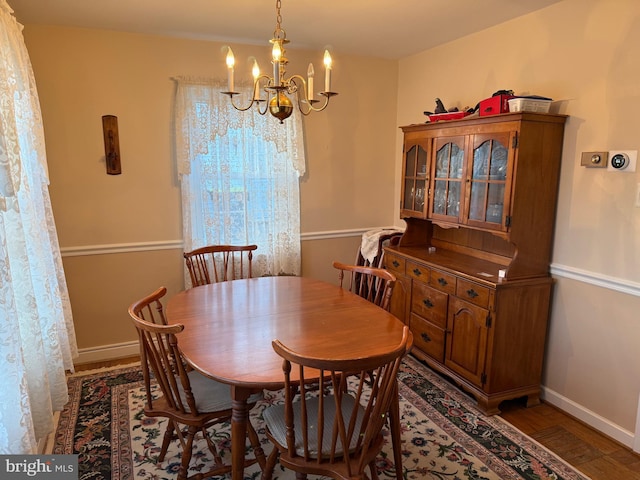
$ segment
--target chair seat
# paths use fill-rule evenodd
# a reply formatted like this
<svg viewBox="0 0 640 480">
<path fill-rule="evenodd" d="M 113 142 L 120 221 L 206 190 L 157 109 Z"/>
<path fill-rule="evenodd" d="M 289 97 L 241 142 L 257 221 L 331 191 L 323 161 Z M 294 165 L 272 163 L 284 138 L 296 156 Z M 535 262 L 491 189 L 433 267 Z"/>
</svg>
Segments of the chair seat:
<svg viewBox="0 0 640 480">
<path fill-rule="evenodd" d="M 287 447 L 286 435 L 285 404 L 272 405 L 263 411 L 263 418 L 273 438 L 283 447 Z M 319 400 L 317 396 L 307 400 L 307 414 L 310 428 L 309 437 L 309 454 L 314 458 L 318 458 L 318 451 L 317 436 L 315 432 L 318 422 Z M 294 424 L 296 443 L 295 447 L 297 455 L 304 456 L 301 417 L 301 402 L 293 402 L 294 414 Z M 324 396 L 324 432 L 332 432 L 336 410 L 336 404 L 334 395 Z M 345 424 L 349 424 L 351 416 L 354 411 L 355 400 L 352 396 L 344 394 L 342 400 L 342 414 L 345 420 Z M 322 453 L 323 457 L 328 456 L 331 449 L 331 436 L 326 434 L 323 438 Z M 359 431 L 364 413 L 364 408 L 360 404 L 355 411 L 357 415 L 355 429 Z M 341 455 L 345 452 L 339 439 L 336 454 Z M 354 451 L 358 438 L 353 436 L 350 447 L 350 451 Z"/>
<path fill-rule="evenodd" d="M 188 375 L 193 395 L 196 403 L 196 407 L 199 412 L 214 412 L 228 410 L 232 410 L 232 402 L 230 386 L 207 377 L 195 370 L 191 370 Z M 247 401 L 249 405 L 254 404 L 263 397 L 262 392 L 258 392 L 249 397 Z M 181 398 L 187 411 L 189 410 L 185 395 L 183 389 L 179 387 Z M 180 382 L 179 377 L 176 381 Z"/>
</svg>

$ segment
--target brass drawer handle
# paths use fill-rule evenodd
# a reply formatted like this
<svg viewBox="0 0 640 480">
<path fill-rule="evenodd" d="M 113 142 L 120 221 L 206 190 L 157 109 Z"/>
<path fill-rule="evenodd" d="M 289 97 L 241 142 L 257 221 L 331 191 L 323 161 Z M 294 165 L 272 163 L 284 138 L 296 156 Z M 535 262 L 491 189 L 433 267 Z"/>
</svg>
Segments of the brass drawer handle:
<svg viewBox="0 0 640 480">
<path fill-rule="evenodd" d="M 413 272 L 416 276 L 420 276 L 422 274 L 421 270 L 420 270 L 417 268 L 416 267 L 413 271 Z"/>
<path fill-rule="evenodd" d="M 392 265 L 397 268 L 398 267 L 400 266 L 399 262 L 397 260 L 393 260 Z"/>
<path fill-rule="evenodd" d="M 449 283 L 443 278 L 441 277 L 437 279 L 438 283 L 442 286 L 445 286 Z"/>
<path fill-rule="evenodd" d="M 427 308 L 433 308 L 434 306 L 434 305 L 429 299 L 425 299 L 424 298 L 423 303 Z"/>
<path fill-rule="evenodd" d="M 423 341 L 428 342 L 430 342 L 432 340 L 429 336 L 429 335 L 425 333 L 421 333 L 421 338 L 422 336 Z"/>
<path fill-rule="evenodd" d="M 470 298 L 474 298 L 480 295 L 476 292 L 476 291 L 471 288 L 472 289 L 467 290 L 467 294 Z"/>
</svg>

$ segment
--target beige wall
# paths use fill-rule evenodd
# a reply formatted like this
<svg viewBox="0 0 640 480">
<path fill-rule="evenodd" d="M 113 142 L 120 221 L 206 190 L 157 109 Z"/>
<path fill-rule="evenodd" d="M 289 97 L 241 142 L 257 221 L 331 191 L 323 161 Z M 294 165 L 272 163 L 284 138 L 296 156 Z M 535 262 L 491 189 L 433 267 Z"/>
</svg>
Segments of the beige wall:
<svg viewBox="0 0 640 480">
<path fill-rule="evenodd" d="M 131 302 L 161 285 L 167 286 L 170 295 L 183 288 L 181 249 L 182 236 L 180 194 L 172 150 L 172 105 L 174 89 L 173 76 L 227 77 L 220 43 L 82 29 L 26 25 L 24 32 L 36 79 L 42 110 L 51 183 L 50 191 L 71 299 L 78 344 L 86 359 L 115 354 L 135 343 L 135 334 L 125 311 Z M 340 93 L 325 112 L 305 118 L 307 149 L 307 172 L 301 180 L 301 228 L 303 236 L 303 274 L 332 281 L 337 278 L 331 267 L 332 259 L 353 260 L 359 241 L 359 230 L 393 224 L 397 72 L 397 63 L 384 60 L 343 56 L 336 52 L 332 86 Z M 112 176 L 105 173 L 101 116 L 107 114 L 118 116 L 122 175 Z M 237 78 L 250 78 L 249 64 L 243 61 L 253 54 L 267 62 L 270 50 L 265 39 L 265 46 L 252 47 L 232 45 L 238 62 Z M 288 50 L 289 72 L 305 74 L 309 60 L 321 71 L 322 52 Z M 352 236 L 343 236 L 347 229 Z"/>
<path fill-rule="evenodd" d="M 440 97 L 447 106 L 473 106 L 499 89 L 513 89 L 519 94 L 538 94 L 561 100 L 553 105 L 559 113 L 568 114 L 561 171 L 561 179 L 552 270 L 557 280 L 546 359 L 545 397 L 629 445 L 633 440 L 640 389 L 640 211 L 634 204 L 640 173 L 614 173 L 580 167 L 580 151 L 625 149 L 640 150 L 640 58 L 639 53 L 640 3 L 635 0 L 567 0 L 537 12 L 399 61 L 398 125 L 424 122 L 423 110 L 432 110 L 435 97 Z M 396 155 L 396 176 L 400 173 L 401 159 Z"/>
</svg>

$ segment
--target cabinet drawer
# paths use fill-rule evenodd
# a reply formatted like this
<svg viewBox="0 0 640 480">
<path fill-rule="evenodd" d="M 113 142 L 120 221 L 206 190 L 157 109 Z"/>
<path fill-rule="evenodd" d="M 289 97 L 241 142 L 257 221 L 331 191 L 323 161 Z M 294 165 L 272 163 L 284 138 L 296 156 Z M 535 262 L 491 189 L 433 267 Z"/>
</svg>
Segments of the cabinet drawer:
<svg viewBox="0 0 640 480">
<path fill-rule="evenodd" d="M 456 292 L 456 296 L 467 301 L 482 307 L 488 307 L 491 289 L 469 281 L 458 278 Z"/>
<path fill-rule="evenodd" d="M 434 289 L 421 282 L 414 281 L 412 289 L 411 311 L 429 320 L 434 324 L 444 329 L 446 326 L 448 294 Z"/>
<path fill-rule="evenodd" d="M 454 275 L 441 271 L 432 268 L 429 285 L 437 289 L 450 294 L 455 294 L 456 290 L 456 278 Z"/>
<path fill-rule="evenodd" d="M 435 359 L 440 362 L 444 362 L 444 351 L 445 337 L 444 330 L 434 325 L 417 315 L 411 314 L 410 327 L 414 337 L 414 346 Z"/>
<path fill-rule="evenodd" d="M 405 274 L 405 258 L 394 254 L 387 251 L 385 251 L 383 258 L 383 267 L 390 271 Z"/>
<path fill-rule="evenodd" d="M 430 277 L 430 269 L 427 267 L 407 260 L 406 265 L 406 274 L 420 281 L 427 283 Z"/>
</svg>

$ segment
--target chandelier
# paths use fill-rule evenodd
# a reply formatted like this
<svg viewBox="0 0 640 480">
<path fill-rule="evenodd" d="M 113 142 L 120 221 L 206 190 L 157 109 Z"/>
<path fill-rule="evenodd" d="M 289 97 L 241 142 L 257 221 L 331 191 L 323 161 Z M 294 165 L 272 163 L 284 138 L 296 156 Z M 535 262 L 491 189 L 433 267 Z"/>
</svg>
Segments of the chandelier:
<svg viewBox="0 0 640 480">
<path fill-rule="evenodd" d="M 227 47 L 226 61 L 228 72 L 228 91 L 222 93 L 229 96 L 232 106 L 239 111 L 246 111 L 255 105 L 262 116 L 268 111 L 282 123 L 287 118 L 292 114 L 294 106 L 292 100 L 297 102 L 298 108 L 303 115 L 324 110 L 327 106 L 331 97 L 338 94 L 331 91 L 331 80 L 332 58 L 327 49 L 324 53 L 325 76 L 324 83 L 324 91 L 318 92 L 324 99 L 320 100 L 314 99 L 314 69 L 311 62 L 308 67 L 306 81 L 301 75 L 293 75 L 286 79 L 286 66 L 288 62 L 285 53 L 284 45 L 289 43 L 285 31 L 281 26 L 282 19 L 280 11 L 281 7 L 281 0 L 276 0 L 276 25 L 273 37 L 270 41 L 272 45 L 272 54 L 273 76 L 262 74 L 255 59 L 252 71 L 254 80 L 251 100 L 246 106 L 238 106 L 234 101 L 234 96 L 240 94 L 234 90 L 234 68 L 235 60 L 231 48 Z M 265 92 L 265 99 L 261 93 Z"/>
</svg>

